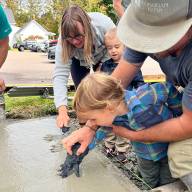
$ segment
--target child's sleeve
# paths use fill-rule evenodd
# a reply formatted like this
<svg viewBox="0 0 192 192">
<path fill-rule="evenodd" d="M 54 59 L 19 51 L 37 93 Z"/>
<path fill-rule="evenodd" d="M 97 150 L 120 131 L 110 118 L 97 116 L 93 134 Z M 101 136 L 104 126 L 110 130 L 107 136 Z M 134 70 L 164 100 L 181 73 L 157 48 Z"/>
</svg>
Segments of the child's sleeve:
<svg viewBox="0 0 192 192">
<path fill-rule="evenodd" d="M 110 131 L 111 130 L 112 132 L 112 128 L 110 129 L 107 128 L 109 127 L 100 127 L 96 132 L 95 136 L 92 141 L 89 145 L 89 149 L 91 150 L 95 148 L 95 146 L 105 138 L 106 138 L 106 136 Z"/>
<path fill-rule="evenodd" d="M 166 85 L 168 93 L 167 103 L 169 108 L 173 113 L 174 117 L 180 116 L 182 113 L 182 97 L 183 93 L 179 92 L 172 84 L 167 82 Z"/>
</svg>

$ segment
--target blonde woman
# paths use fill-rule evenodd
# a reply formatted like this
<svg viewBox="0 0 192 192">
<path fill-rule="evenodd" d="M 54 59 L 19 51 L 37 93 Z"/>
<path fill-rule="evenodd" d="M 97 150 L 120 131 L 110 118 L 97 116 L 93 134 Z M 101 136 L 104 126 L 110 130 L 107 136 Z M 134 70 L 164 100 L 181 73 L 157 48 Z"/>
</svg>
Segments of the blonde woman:
<svg viewBox="0 0 192 192">
<path fill-rule="evenodd" d="M 62 18 L 61 27 L 61 33 L 59 37 L 59 41 L 56 50 L 56 58 L 54 74 L 54 98 L 55 104 L 58 110 L 57 125 L 59 127 L 67 126 L 69 122 L 69 117 L 67 113 L 67 84 L 70 72 L 76 88 L 80 82 L 91 70 L 96 71 L 100 64 L 109 59 L 106 48 L 104 44 L 104 36 L 107 31 L 115 26 L 110 18 L 100 13 L 95 12 L 91 13 L 86 13 L 82 8 L 77 5 L 73 5 L 65 10 Z"/>
</svg>

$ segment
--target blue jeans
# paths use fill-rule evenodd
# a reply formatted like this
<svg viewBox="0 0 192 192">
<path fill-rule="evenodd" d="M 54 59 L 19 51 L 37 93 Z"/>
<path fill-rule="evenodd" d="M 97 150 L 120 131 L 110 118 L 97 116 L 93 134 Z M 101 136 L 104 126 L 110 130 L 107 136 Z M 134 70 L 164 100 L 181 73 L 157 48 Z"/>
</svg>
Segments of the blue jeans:
<svg viewBox="0 0 192 192">
<path fill-rule="evenodd" d="M 168 164 L 168 160 L 167 157 L 164 158 L 157 161 L 152 161 L 137 157 L 138 167 L 138 169 L 145 182 L 152 188 L 153 188 L 170 183 L 174 182 L 177 179 L 172 178 L 169 168 Z"/>
</svg>

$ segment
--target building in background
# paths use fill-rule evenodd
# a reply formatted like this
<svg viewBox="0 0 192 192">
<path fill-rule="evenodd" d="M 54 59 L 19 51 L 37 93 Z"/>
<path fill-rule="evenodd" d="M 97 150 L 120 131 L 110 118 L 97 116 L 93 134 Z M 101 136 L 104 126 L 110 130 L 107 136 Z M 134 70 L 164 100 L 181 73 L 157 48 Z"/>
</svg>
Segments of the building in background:
<svg viewBox="0 0 192 192">
<path fill-rule="evenodd" d="M 14 44 L 26 40 L 45 41 L 46 41 L 51 37 L 55 36 L 55 33 L 50 32 L 48 31 L 38 23 L 34 20 L 32 20 L 26 24 L 22 27 L 20 27 L 16 26 L 16 23 L 12 10 L 6 6 L 6 1 L 2 0 L 0 0 L 0 4 L 1 4 L 5 12 L 12 29 L 12 31 L 9 36 L 9 43 L 10 47 L 13 47 Z"/>
<path fill-rule="evenodd" d="M 48 31 L 37 22 L 35 20 L 31 20 L 31 21 L 24 25 L 21 29 L 16 32 L 15 37 L 14 37 L 16 41 L 33 40 L 42 41 L 46 41 L 48 40 L 50 36 L 54 36 L 56 34 Z"/>
</svg>

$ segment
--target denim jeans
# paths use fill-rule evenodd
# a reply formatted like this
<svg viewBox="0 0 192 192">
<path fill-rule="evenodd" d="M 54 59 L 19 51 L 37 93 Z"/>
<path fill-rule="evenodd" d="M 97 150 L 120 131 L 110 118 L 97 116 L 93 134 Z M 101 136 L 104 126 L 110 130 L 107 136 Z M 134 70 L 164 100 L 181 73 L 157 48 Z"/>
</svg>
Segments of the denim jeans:
<svg viewBox="0 0 192 192">
<path fill-rule="evenodd" d="M 153 188 L 170 183 L 175 181 L 175 180 L 171 175 L 168 164 L 168 160 L 167 157 L 164 158 L 157 161 L 152 161 L 137 157 L 138 167 L 140 173 L 146 183 L 152 188 Z"/>
</svg>

